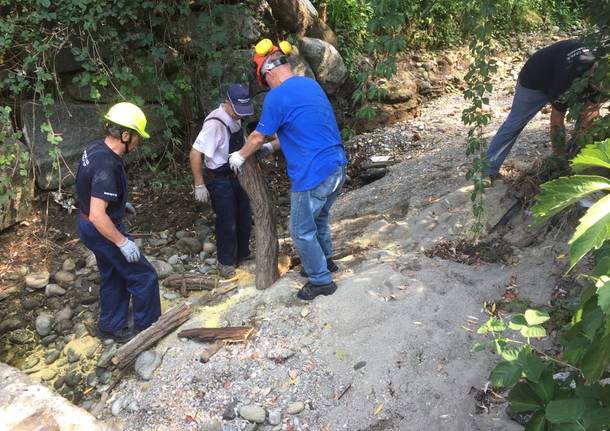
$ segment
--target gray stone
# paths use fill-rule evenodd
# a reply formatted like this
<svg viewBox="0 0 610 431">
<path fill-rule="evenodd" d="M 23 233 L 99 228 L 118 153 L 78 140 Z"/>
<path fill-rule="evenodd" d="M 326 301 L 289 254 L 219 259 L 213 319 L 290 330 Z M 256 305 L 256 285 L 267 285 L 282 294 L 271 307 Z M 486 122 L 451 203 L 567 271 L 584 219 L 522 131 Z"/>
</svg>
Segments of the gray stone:
<svg viewBox="0 0 610 431">
<path fill-rule="evenodd" d="M 112 357 L 113 357 L 117 350 L 116 344 L 114 343 L 108 346 L 107 346 L 103 353 L 100 356 L 97 363 L 97 366 L 102 368 L 106 368 L 112 364 L 111 361 Z"/>
<path fill-rule="evenodd" d="M 47 381 L 51 380 L 57 375 L 57 371 L 51 368 L 44 368 L 40 373 L 40 377 L 43 381 Z"/>
<path fill-rule="evenodd" d="M 74 370 L 67 373 L 64 380 L 67 385 L 73 387 L 78 385 L 82 381 L 82 377 L 80 373 Z"/>
<path fill-rule="evenodd" d="M 258 423 L 263 423 L 266 418 L 266 414 L 265 410 L 261 407 L 257 405 L 248 405 L 240 407 L 239 411 L 239 415 L 243 418 L 251 422 Z"/>
<path fill-rule="evenodd" d="M 225 406 L 222 417 L 225 420 L 231 420 L 235 419 L 236 415 L 236 409 L 237 403 L 235 399 L 233 399 L 230 403 Z"/>
<path fill-rule="evenodd" d="M 190 236 L 190 233 L 184 230 L 179 230 L 181 231 L 177 231 L 175 235 L 177 239 L 181 239 L 186 238 Z"/>
<path fill-rule="evenodd" d="M 76 264 L 74 260 L 70 258 L 69 258 L 65 260 L 62 265 L 62 270 L 66 272 L 71 272 L 75 270 L 76 268 Z"/>
<path fill-rule="evenodd" d="M 23 322 L 16 318 L 9 318 L 0 322 L 0 335 L 20 328 L 24 326 Z"/>
<path fill-rule="evenodd" d="M 167 263 L 171 265 L 176 265 L 179 261 L 179 256 L 174 254 L 167 259 Z"/>
<path fill-rule="evenodd" d="M 50 274 L 46 271 L 41 271 L 43 272 L 38 272 L 29 274 L 25 276 L 25 281 L 26 287 L 33 289 L 40 289 L 46 286 L 49 282 L 50 278 Z"/>
<path fill-rule="evenodd" d="M 205 225 L 201 225 L 196 227 L 198 239 L 203 244 L 205 244 L 208 238 L 210 231 L 211 230 L 209 226 Z"/>
<path fill-rule="evenodd" d="M 40 307 L 42 302 L 40 298 L 25 298 L 22 302 L 21 304 L 23 308 L 24 309 L 28 311 L 33 310 L 39 307 Z"/>
<path fill-rule="evenodd" d="M 208 255 L 215 252 L 216 250 L 216 245 L 210 242 L 207 242 L 203 244 L 203 251 L 206 253 L 208 253 Z"/>
<path fill-rule="evenodd" d="M 131 412 L 136 412 L 140 410 L 140 408 L 137 402 L 138 401 L 131 401 L 127 406 L 127 410 Z M 201 426 L 200 429 L 201 431 Z"/>
<path fill-rule="evenodd" d="M 176 248 L 184 253 L 191 254 L 199 253 L 202 249 L 202 246 L 198 239 L 194 238 L 190 238 L 186 237 L 186 238 L 179 239 L 176 243 Z"/>
<path fill-rule="evenodd" d="M 39 363 L 40 359 L 39 357 L 35 356 L 29 356 L 25 361 L 23 367 L 25 369 L 30 369 L 37 365 Z"/>
<path fill-rule="evenodd" d="M 89 252 L 89 253 L 86 257 L 85 264 L 87 268 L 92 268 L 96 266 L 97 264 L 97 263 L 95 255 L 91 252 Z"/>
<path fill-rule="evenodd" d="M 46 313 L 42 313 L 36 318 L 35 325 L 36 330 L 38 334 L 42 337 L 49 335 L 52 329 L 53 323 L 53 317 Z"/>
<path fill-rule="evenodd" d="M 300 413 L 305 409 L 305 405 L 303 402 L 299 401 L 297 402 L 291 403 L 286 409 L 287 414 L 295 415 Z"/>
<path fill-rule="evenodd" d="M 52 342 L 56 340 L 58 336 L 55 334 L 51 334 L 41 339 L 40 342 L 43 346 L 47 346 L 51 344 Z"/>
<path fill-rule="evenodd" d="M 81 357 L 81 354 L 72 348 L 70 347 L 68 347 L 67 352 L 67 356 L 68 362 L 73 363 L 74 363 L 79 361 Z"/>
<path fill-rule="evenodd" d="M 399 68 L 392 78 L 386 83 L 380 86 L 386 90 L 386 94 L 382 97 L 382 101 L 389 104 L 408 103 L 408 107 L 416 107 L 418 103 L 418 82 L 415 76 L 405 68 Z"/>
<path fill-rule="evenodd" d="M 66 292 L 67 291 L 57 284 L 48 284 L 45 288 L 45 294 L 47 297 L 56 296 L 61 296 L 65 294 Z"/>
<path fill-rule="evenodd" d="M 281 422 L 281 410 L 277 409 L 275 410 L 270 410 L 269 412 L 268 421 L 270 425 L 279 425 Z"/>
<path fill-rule="evenodd" d="M 66 306 L 56 313 L 55 318 L 56 321 L 69 320 L 72 318 L 72 310 L 70 306 L 66 304 Z"/>
<path fill-rule="evenodd" d="M 157 273 L 158 278 L 161 279 L 168 277 L 173 271 L 173 269 L 172 265 L 164 261 L 160 260 L 151 260 L 151 263 L 154 267 Z"/>
<path fill-rule="evenodd" d="M 134 365 L 134 369 L 141 379 L 146 380 L 150 380 L 153 374 L 156 369 L 161 363 L 161 356 L 154 351 L 150 350 L 141 353 L 137 358 Z"/>
<path fill-rule="evenodd" d="M 334 94 L 341 86 L 347 77 L 347 69 L 340 54 L 334 46 L 329 43 L 319 39 L 304 37 L 298 41 L 300 51 L 303 55 L 313 70 L 317 80 L 328 94 Z"/>
<path fill-rule="evenodd" d="M 60 356 L 60 352 L 56 350 L 55 350 L 48 352 L 45 356 L 45 364 L 49 365 L 56 361 L 59 357 Z"/>
<path fill-rule="evenodd" d="M 105 112 L 109 109 L 108 105 L 89 103 L 62 103 L 56 105 L 49 120 L 54 132 L 62 136 L 62 140 L 58 146 L 62 159 L 73 172 L 75 172 L 83 151 L 90 141 L 100 136 L 100 120 Z M 59 170 L 53 166 L 56 160 L 52 153 L 53 144 L 48 142 L 46 133 L 41 131 L 41 124 L 47 122 L 42 105 L 37 102 L 24 102 L 21 106 L 24 139 L 27 146 L 32 149 L 31 158 L 39 172 L 36 178 L 38 186 L 45 190 L 57 189 L 61 182 L 66 187 L 74 183 L 74 178 L 65 167 L 61 171 L 61 179 Z M 164 144 L 162 136 L 163 123 L 159 108 L 147 104 L 143 109 L 148 119 L 147 130 L 151 134 L 151 139 L 147 141 L 147 156 L 155 156 Z M 139 151 L 134 151 L 125 157 L 125 162 L 130 163 L 142 156 Z"/>
<path fill-rule="evenodd" d="M 119 416 L 120 413 L 123 408 L 123 404 L 122 399 L 118 399 L 114 401 L 111 407 L 111 412 L 113 416 Z"/>
<path fill-rule="evenodd" d="M 73 273 L 64 271 L 58 271 L 58 272 L 54 274 L 54 280 L 60 285 L 64 287 L 69 286 L 71 286 L 74 282 L 76 277 Z"/>
<path fill-rule="evenodd" d="M 168 300 L 174 300 L 178 298 L 178 296 L 176 293 L 172 292 L 165 292 L 164 294 L 163 292 L 163 297 Z"/>
<path fill-rule="evenodd" d="M 205 259 L 204 263 L 209 266 L 214 266 L 216 264 L 217 260 L 214 258 L 209 258 Z"/>
<path fill-rule="evenodd" d="M 56 332 L 60 334 L 65 335 L 72 331 L 72 327 L 73 329 L 73 324 L 71 320 L 60 320 L 56 322 L 55 327 Z"/>
</svg>

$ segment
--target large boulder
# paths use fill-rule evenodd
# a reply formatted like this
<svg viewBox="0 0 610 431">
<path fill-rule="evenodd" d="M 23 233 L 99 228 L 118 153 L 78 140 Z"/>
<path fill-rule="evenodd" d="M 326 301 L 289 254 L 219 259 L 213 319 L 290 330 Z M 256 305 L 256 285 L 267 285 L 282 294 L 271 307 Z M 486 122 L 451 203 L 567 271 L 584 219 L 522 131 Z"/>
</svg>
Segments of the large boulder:
<svg viewBox="0 0 610 431">
<path fill-rule="evenodd" d="M 386 90 L 386 94 L 382 99 L 383 103 L 394 104 L 401 104 L 405 103 L 409 105 L 409 107 L 414 108 L 418 105 L 418 86 L 416 77 L 412 73 L 405 69 L 399 68 L 393 77 L 388 81 L 384 82 L 380 82 L 380 86 Z"/>
<path fill-rule="evenodd" d="M 319 18 L 318 12 L 309 0 L 269 0 L 269 4 L 273 12 L 273 16 L 277 19 L 282 29 L 290 33 L 294 33 L 298 36 L 306 36 L 321 39 L 331 44 L 337 48 L 338 44 L 337 36 L 331 28 Z"/>
<path fill-rule="evenodd" d="M 47 142 L 47 135 L 41 131 L 41 127 L 46 121 L 42 107 L 38 104 L 30 102 L 24 102 L 21 107 L 24 138 L 28 147 L 37 170 L 36 183 L 41 189 L 50 190 L 59 188 L 60 183 L 64 188 L 74 183 L 74 177 L 82 152 L 90 141 L 103 136 L 103 114 L 109 109 L 108 105 L 57 103 L 54 112 L 49 120 L 55 134 L 62 136 L 62 141 L 57 145 L 58 155 L 54 144 Z M 144 141 L 136 151 L 132 152 L 125 157 L 125 162 L 129 163 L 142 157 L 157 154 L 163 147 L 162 132 L 166 126 L 157 107 L 150 105 L 143 107 L 148 119 L 147 129 L 152 139 Z"/>
<path fill-rule="evenodd" d="M 304 37 L 298 41 L 299 48 L 306 60 L 313 70 L 315 77 L 328 94 L 335 94 L 347 77 L 347 69 L 340 54 L 334 46 L 320 39 Z"/>
</svg>

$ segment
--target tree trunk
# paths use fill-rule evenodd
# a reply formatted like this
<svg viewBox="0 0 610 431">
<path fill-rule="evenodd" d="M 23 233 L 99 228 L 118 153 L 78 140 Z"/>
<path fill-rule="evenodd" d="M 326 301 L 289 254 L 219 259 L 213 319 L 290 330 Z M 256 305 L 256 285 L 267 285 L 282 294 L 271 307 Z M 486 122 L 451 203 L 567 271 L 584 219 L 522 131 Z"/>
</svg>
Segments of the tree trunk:
<svg viewBox="0 0 610 431">
<path fill-rule="evenodd" d="M 242 166 L 241 171 L 238 175 L 239 181 L 249 198 L 254 218 L 256 245 L 256 289 L 265 289 L 271 285 L 279 278 L 278 265 L 278 255 L 279 247 L 276 228 L 276 214 L 270 198 L 270 193 L 263 179 L 258 165 L 254 156 L 248 158 Z"/>
</svg>

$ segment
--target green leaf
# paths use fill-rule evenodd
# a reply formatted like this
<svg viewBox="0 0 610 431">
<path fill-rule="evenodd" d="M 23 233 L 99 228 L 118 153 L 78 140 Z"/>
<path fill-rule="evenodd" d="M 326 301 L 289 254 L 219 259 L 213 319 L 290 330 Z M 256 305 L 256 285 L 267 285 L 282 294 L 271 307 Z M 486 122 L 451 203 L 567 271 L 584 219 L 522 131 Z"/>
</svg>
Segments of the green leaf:
<svg viewBox="0 0 610 431">
<path fill-rule="evenodd" d="M 571 399 L 551 400 L 546 407 L 545 412 L 546 419 L 550 422 L 557 424 L 560 423 L 573 423 L 579 420 L 583 416 L 585 409 L 585 403 L 583 399 L 577 398 L 569 398 Z"/>
<path fill-rule="evenodd" d="M 547 426 L 547 422 L 545 418 L 544 412 L 540 411 L 535 414 L 528 422 L 525 427 L 525 431 L 544 431 L 548 428 Z"/>
<path fill-rule="evenodd" d="M 575 158 L 571 162 L 572 170 L 575 172 L 580 172 L 591 167 L 600 167 L 610 169 L 610 139 L 585 146 Z"/>
<path fill-rule="evenodd" d="M 523 327 L 527 326 L 527 322 L 525 318 L 524 314 L 520 313 L 514 315 L 508 325 L 510 329 L 517 331 L 521 330 Z"/>
<path fill-rule="evenodd" d="M 478 328 L 477 333 L 484 334 L 490 332 L 503 332 L 506 328 L 506 324 L 502 321 L 495 317 L 491 317 L 486 323 L 482 325 Z"/>
<path fill-rule="evenodd" d="M 547 312 L 538 310 L 529 309 L 525 311 L 524 316 L 528 326 L 539 325 L 549 320 L 551 318 Z"/>
<path fill-rule="evenodd" d="M 570 250 L 570 270 L 587 253 L 591 250 L 600 248 L 605 241 L 610 238 L 610 195 L 607 195 L 595 203 L 586 213 L 581 219 L 578 227 L 569 242 Z"/>
<path fill-rule="evenodd" d="M 606 368 L 610 363 L 610 335 L 607 335 L 600 340 L 594 340 L 591 346 L 582 358 L 582 363 L 581 368 L 588 384 L 600 379 Z"/>
<path fill-rule="evenodd" d="M 586 430 L 582 424 L 578 422 L 574 422 L 576 423 L 563 423 L 554 425 L 552 428 L 553 431 L 586 431 Z"/>
<path fill-rule="evenodd" d="M 521 328 L 520 332 L 523 337 L 530 338 L 542 338 L 546 336 L 546 330 L 541 326 L 535 325 L 537 326 L 528 326 Z"/>
<path fill-rule="evenodd" d="M 516 412 L 525 412 L 538 411 L 544 408 L 544 403 L 535 393 L 527 382 L 521 382 L 516 385 L 513 388 L 510 392 L 507 398 L 511 403 L 512 409 Z"/>
<path fill-rule="evenodd" d="M 597 301 L 598 305 L 607 315 L 610 314 L 610 277 L 606 276 L 601 276 L 596 285 L 598 298 Z"/>
<path fill-rule="evenodd" d="M 528 380 L 532 382 L 538 382 L 542 373 L 545 368 L 545 363 L 529 348 L 523 348 L 519 354 L 518 358 L 518 362 L 522 369 L 523 373 Z"/>
<path fill-rule="evenodd" d="M 506 361 L 516 361 L 522 349 L 511 347 L 512 348 L 507 348 L 503 349 L 500 353 L 501 357 Z"/>
<path fill-rule="evenodd" d="M 594 254 L 595 260 L 595 266 L 590 275 L 594 277 L 599 277 L 603 275 L 610 275 L 610 241 L 606 241 L 601 248 L 597 250 Z"/>
<path fill-rule="evenodd" d="M 520 365 L 515 362 L 501 361 L 496 366 L 492 371 L 490 378 L 491 382 L 494 387 L 509 387 L 515 385 L 519 379 L 521 375 L 522 369 Z"/>
<path fill-rule="evenodd" d="M 601 431 L 610 427 L 610 408 L 597 408 L 599 409 L 590 410 L 586 412 L 583 418 L 583 424 L 587 430 L 594 431 Z"/>
<path fill-rule="evenodd" d="M 545 369 L 537 382 L 531 382 L 530 385 L 531 389 L 544 401 L 548 403 L 548 402 L 552 400 L 555 392 L 556 383 L 554 382 L 552 371 L 549 369 Z"/>
</svg>

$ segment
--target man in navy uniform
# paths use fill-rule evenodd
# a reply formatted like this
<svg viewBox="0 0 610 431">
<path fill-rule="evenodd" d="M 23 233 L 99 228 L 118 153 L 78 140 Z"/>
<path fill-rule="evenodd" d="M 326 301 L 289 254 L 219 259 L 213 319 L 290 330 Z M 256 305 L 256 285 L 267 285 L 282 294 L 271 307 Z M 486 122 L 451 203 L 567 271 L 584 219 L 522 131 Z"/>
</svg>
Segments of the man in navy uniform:
<svg viewBox="0 0 610 431">
<path fill-rule="evenodd" d="M 154 267 L 148 262 L 132 239 L 128 235 L 122 222 L 126 209 L 128 195 L 126 175 L 122 158 L 127 153 L 138 146 L 141 138 L 149 138 L 146 128 L 146 117 L 140 108 L 130 103 L 123 102 L 112 106 L 105 116 L 106 124 L 105 138 L 92 141 L 83 153 L 76 177 L 76 188 L 80 211 L 77 229 L 82 243 L 94 253 L 100 273 L 100 313 L 98 327 L 100 338 L 111 338 L 118 342 L 126 342 L 138 332 L 145 329 L 155 322 L 161 314 L 158 280 Z M 129 301 L 132 300 L 134 329 L 128 327 Z"/>
</svg>

